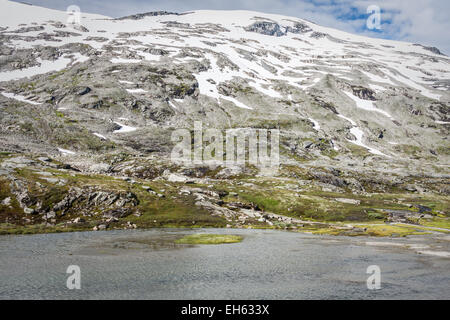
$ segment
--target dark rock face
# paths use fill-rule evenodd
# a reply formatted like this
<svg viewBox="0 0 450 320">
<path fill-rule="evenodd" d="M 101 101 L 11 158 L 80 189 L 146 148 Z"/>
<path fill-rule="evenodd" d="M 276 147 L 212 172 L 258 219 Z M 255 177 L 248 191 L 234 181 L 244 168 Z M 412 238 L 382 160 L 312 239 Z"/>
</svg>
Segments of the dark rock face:
<svg viewBox="0 0 450 320">
<path fill-rule="evenodd" d="M 104 104 L 103 100 L 99 100 L 99 101 L 94 102 L 81 105 L 80 107 L 86 109 L 98 109 L 102 108 Z"/>
<path fill-rule="evenodd" d="M 245 28 L 246 31 L 259 33 L 262 34 L 272 36 L 276 36 L 278 37 L 286 35 L 286 31 L 283 31 L 281 26 L 279 24 L 272 22 L 264 21 L 262 22 L 257 22 Z"/>
<path fill-rule="evenodd" d="M 108 40 L 108 38 L 102 37 L 98 37 L 90 36 L 83 40 L 86 41 L 92 41 L 103 42 L 107 42 Z"/>
<path fill-rule="evenodd" d="M 188 23 L 182 23 L 175 21 L 166 21 L 168 22 L 163 22 L 161 23 L 167 26 L 165 27 L 172 28 L 170 27 L 181 28 L 190 28 L 190 24 Z"/>
<path fill-rule="evenodd" d="M 315 180 L 320 181 L 320 182 L 336 186 L 336 187 L 340 187 L 344 188 L 348 186 L 349 184 L 345 179 L 337 177 L 331 174 L 321 173 L 313 173 L 312 176 L 313 176 Z"/>
<path fill-rule="evenodd" d="M 150 119 L 154 120 L 155 122 L 160 123 L 164 122 L 171 118 L 174 114 L 173 110 L 163 107 L 154 107 L 144 111 L 144 115 Z"/>
<path fill-rule="evenodd" d="M 12 31 L 15 33 L 24 33 L 36 31 L 41 31 L 45 29 L 43 26 L 34 26 L 30 27 L 23 27 L 19 29 Z"/>
<path fill-rule="evenodd" d="M 319 97 L 315 96 L 314 99 L 314 100 L 320 107 L 328 110 L 334 113 L 334 114 L 338 114 L 338 111 L 337 111 L 335 106 L 331 103 L 324 101 Z"/>
<path fill-rule="evenodd" d="M 89 30 L 85 27 L 81 25 L 75 24 L 74 23 L 73 28 L 81 32 L 89 32 Z"/>
<path fill-rule="evenodd" d="M 257 22 L 245 28 L 246 31 L 259 33 L 261 34 L 280 37 L 280 36 L 284 36 L 288 33 L 301 34 L 307 33 L 313 30 L 307 25 L 303 23 L 298 22 L 292 27 L 289 26 L 285 27 L 273 22 L 267 21 L 260 21 L 262 22 Z"/>
<path fill-rule="evenodd" d="M 312 30 L 310 27 L 305 24 L 301 23 L 297 23 L 293 26 L 295 27 L 288 27 L 287 26 L 286 31 L 289 32 L 296 34 L 301 34 L 311 32 Z"/>
<path fill-rule="evenodd" d="M 153 11 L 155 12 L 150 12 L 139 14 L 132 15 L 119 18 L 115 19 L 118 20 L 140 20 L 146 17 L 153 16 L 172 15 L 179 15 L 179 13 L 164 11 Z"/>
<path fill-rule="evenodd" d="M 91 88 L 87 87 L 81 87 L 76 89 L 76 94 L 80 96 L 82 96 L 87 94 L 91 92 Z"/>
<path fill-rule="evenodd" d="M 313 38 L 318 39 L 323 38 L 327 36 L 327 34 L 319 32 L 313 32 L 310 37 Z"/>
<path fill-rule="evenodd" d="M 432 210 L 432 209 L 426 206 L 421 205 L 417 205 L 416 207 L 419 211 L 419 213 L 424 213 L 431 212 Z"/>
<path fill-rule="evenodd" d="M 441 121 L 446 121 L 448 122 L 450 118 L 450 105 L 442 103 L 434 103 L 429 106 L 429 109 L 435 113 L 437 118 L 441 119 Z"/>
<path fill-rule="evenodd" d="M 352 88 L 353 94 L 364 100 L 369 100 L 374 101 L 377 99 L 374 97 L 375 93 L 373 90 L 366 88 L 358 86 L 353 86 Z"/>
<path fill-rule="evenodd" d="M 420 46 L 424 49 L 439 55 L 446 55 L 442 53 L 439 49 L 435 47 L 431 47 L 425 46 L 418 44 L 413 44 L 416 46 Z"/>
<path fill-rule="evenodd" d="M 228 207 L 233 210 L 234 209 L 244 209 L 258 211 L 262 211 L 262 210 L 258 205 L 253 203 L 247 204 L 246 204 L 239 202 L 232 202 L 227 204 Z"/>
<path fill-rule="evenodd" d="M 167 55 L 170 53 L 166 50 L 154 48 L 147 48 L 142 51 L 147 52 L 154 55 L 160 55 L 162 56 Z"/>
</svg>

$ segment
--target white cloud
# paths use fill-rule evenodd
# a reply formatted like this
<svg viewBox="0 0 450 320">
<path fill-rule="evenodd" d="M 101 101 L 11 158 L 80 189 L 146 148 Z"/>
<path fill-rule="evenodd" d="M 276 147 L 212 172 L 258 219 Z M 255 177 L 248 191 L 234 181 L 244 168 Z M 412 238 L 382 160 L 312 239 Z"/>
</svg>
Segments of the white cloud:
<svg viewBox="0 0 450 320">
<path fill-rule="evenodd" d="M 425 45 L 436 46 L 445 52 L 450 54 L 450 43 L 449 39 L 450 21 L 447 16 L 450 11 L 450 1 L 446 0 L 423 0 L 419 1 L 411 0 L 398 0 L 394 1 L 388 0 L 378 0 L 377 3 L 383 11 L 387 12 L 382 15 L 382 19 L 391 20 L 391 24 L 383 25 L 383 35 L 398 40 L 421 43 Z M 367 6 L 374 3 L 374 1 L 366 0 L 355 2 L 355 4 L 361 7 Z"/>
</svg>

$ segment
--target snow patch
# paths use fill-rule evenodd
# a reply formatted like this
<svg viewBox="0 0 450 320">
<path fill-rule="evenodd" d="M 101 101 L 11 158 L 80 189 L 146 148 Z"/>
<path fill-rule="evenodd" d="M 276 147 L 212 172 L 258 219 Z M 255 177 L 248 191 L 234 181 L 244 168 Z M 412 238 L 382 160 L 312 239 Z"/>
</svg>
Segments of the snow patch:
<svg viewBox="0 0 450 320">
<path fill-rule="evenodd" d="M 340 148 L 336 145 L 335 141 L 332 140 L 331 143 L 332 141 L 333 149 L 336 151 L 340 151 Z"/>
<path fill-rule="evenodd" d="M 58 151 L 62 153 L 64 155 L 75 155 L 76 153 L 72 151 L 60 148 L 58 148 Z"/>
<path fill-rule="evenodd" d="M 121 128 L 117 130 L 114 131 L 114 133 L 126 133 L 133 132 L 137 130 L 137 128 L 129 126 L 124 125 L 118 122 L 113 122 L 116 124 L 120 126 Z"/>
<path fill-rule="evenodd" d="M 66 68 L 70 64 L 72 60 L 69 58 L 64 56 L 54 61 L 44 60 L 40 58 L 36 59 L 39 64 L 40 65 L 27 68 L 4 72 L 0 73 L 0 81 L 8 81 L 15 80 L 23 78 L 29 78 L 37 75 L 44 74 L 50 72 L 54 72 L 62 70 Z M 74 57 L 74 63 L 83 62 L 89 59 L 89 58 L 77 53 L 73 55 Z"/>
<path fill-rule="evenodd" d="M 321 127 L 320 127 L 319 123 L 315 120 L 311 118 L 307 118 L 314 124 L 314 127 L 313 128 L 317 131 L 319 131 Z"/>
<path fill-rule="evenodd" d="M 338 114 L 338 117 L 342 118 L 346 120 L 352 124 L 353 126 L 357 126 L 356 122 L 355 122 L 351 119 L 342 115 L 343 114 Z"/>
<path fill-rule="evenodd" d="M 387 89 L 381 86 L 373 84 L 369 84 L 369 87 L 373 90 L 377 92 L 382 92 L 387 90 Z"/>
<path fill-rule="evenodd" d="M 176 110 L 178 110 L 178 108 L 175 104 L 170 101 L 168 101 L 169 105 Z"/>
<path fill-rule="evenodd" d="M 126 91 L 133 94 L 145 93 L 148 91 L 141 89 L 126 89 Z"/>
<path fill-rule="evenodd" d="M 362 147 L 368 149 L 369 152 L 373 154 L 382 156 L 389 157 L 389 156 L 374 148 L 372 148 L 366 145 L 362 142 L 362 139 L 364 134 L 362 130 L 358 127 L 357 126 L 356 122 L 351 119 L 339 114 L 338 116 L 350 122 L 353 126 L 350 130 L 351 133 L 356 137 L 356 141 L 348 140 L 350 142 L 354 144 Z"/>
<path fill-rule="evenodd" d="M 93 133 L 93 134 L 103 140 L 107 140 L 108 139 L 104 136 L 98 133 Z"/>
<path fill-rule="evenodd" d="M 397 81 L 404 84 L 409 87 L 413 88 L 419 91 L 421 95 L 422 95 L 431 99 L 435 100 L 439 100 L 443 96 L 441 95 L 435 94 L 433 93 L 428 89 L 420 85 L 414 81 L 400 74 L 396 75 L 389 71 L 389 70 L 385 69 L 386 73 L 387 73 L 393 78 Z"/>
<path fill-rule="evenodd" d="M 362 71 L 360 71 L 373 81 L 381 83 L 383 83 L 395 86 L 395 84 L 387 77 L 382 77 L 368 72 Z"/>
<path fill-rule="evenodd" d="M 17 100 L 23 102 L 33 105 L 40 105 L 42 104 L 34 101 L 28 100 L 23 96 L 14 94 L 15 93 L 10 93 L 2 92 L 1 94 L 6 97 L 9 98 Z"/>
<path fill-rule="evenodd" d="M 252 110 L 254 109 L 242 103 L 236 99 L 231 97 L 221 95 L 220 97 L 225 100 L 227 100 L 233 103 L 238 107 L 244 109 Z"/>
<path fill-rule="evenodd" d="M 389 118 L 392 119 L 392 116 L 386 112 L 382 110 L 375 107 L 373 103 L 373 101 L 365 100 L 362 99 L 348 92 L 343 92 L 356 103 L 357 107 L 364 110 L 376 112 L 380 113 Z"/>
<path fill-rule="evenodd" d="M 362 130 L 358 127 L 353 127 L 350 131 L 356 138 L 358 140 L 354 141 L 349 140 L 350 142 L 354 144 L 365 148 L 368 149 L 369 152 L 376 155 L 384 156 L 389 157 L 380 151 L 374 148 L 372 148 L 366 145 L 362 142 L 363 134 L 364 134 Z"/>
</svg>

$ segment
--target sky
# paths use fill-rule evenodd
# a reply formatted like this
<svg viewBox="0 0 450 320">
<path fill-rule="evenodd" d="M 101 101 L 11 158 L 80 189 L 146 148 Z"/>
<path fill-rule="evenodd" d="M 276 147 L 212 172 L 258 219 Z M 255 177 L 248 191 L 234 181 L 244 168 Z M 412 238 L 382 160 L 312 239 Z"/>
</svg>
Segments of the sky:
<svg viewBox="0 0 450 320">
<path fill-rule="evenodd" d="M 78 5 L 82 12 L 95 13 L 116 17 L 145 12 L 162 10 L 180 12 L 202 9 L 219 10 L 248 10 L 287 15 L 309 20 L 323 26 L 330 27 L 357 34 L 373 37 L 411 42 L 439 48 L 445 54 L 450 55 L 450 20 L 448 16 L 450 12 L 450 0 L 313 0 L 110 0 L 106 1 L 92 0 L 23 0 L 29 3 L 55 9 L 64 10 L 70 5 Z M 370 6 L 377 6 L 380 10 L 380 28 L 368 28 L 367 20 L 374 12 L 366 12 Z"/>
</svg>

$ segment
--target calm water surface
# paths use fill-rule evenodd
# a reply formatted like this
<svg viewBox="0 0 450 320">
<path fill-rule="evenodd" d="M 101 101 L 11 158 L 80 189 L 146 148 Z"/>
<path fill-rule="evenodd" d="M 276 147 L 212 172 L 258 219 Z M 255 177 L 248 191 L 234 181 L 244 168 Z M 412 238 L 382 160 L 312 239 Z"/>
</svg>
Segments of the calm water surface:
<svg viewBox="0 0 450 320">
<path fill-rule="evenodd" d="M 416 237 L 405 239 L 387 239 L 316 236 L 278 231 L 208 229 L 204 230 L 164 230 L 96 232 L 19 236 L 0 236 L 0 299 L 270 299 L 450 299 L 450 258 L 416 253 L 421 250 L 440 252 L 450 252 L 450 236 Z M 186 246 L 173 244 L 175 240 L 187 234 L 200 232 L 243 235 L 245 241 L 237 244 Z M 379 265 L 382 272 L 382 290 L 372 291 L 367 289 L 366 281 L 369 276 L 366 272 L 369 265 Z M 78 265 L 81 269 L 81 290 L 69 290 L 66 286 L 67 277 L 66 270 L 69 265 Z"/>
</svg>

